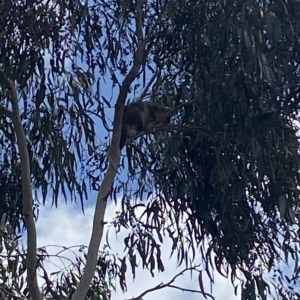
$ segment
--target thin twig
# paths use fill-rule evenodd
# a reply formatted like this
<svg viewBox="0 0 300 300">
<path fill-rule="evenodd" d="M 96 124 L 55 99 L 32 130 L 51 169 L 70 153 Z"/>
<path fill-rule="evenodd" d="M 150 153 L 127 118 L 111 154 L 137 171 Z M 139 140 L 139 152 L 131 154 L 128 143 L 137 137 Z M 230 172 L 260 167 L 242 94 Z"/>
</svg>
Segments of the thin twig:
<svg viewBox="0 0 300 300">
<path fill-rule="evenodd" d="M 195 292 L 211 298 L 212 299 L 214 299 L 214 297 L 210 295 L 210 294 L 195 290 L 191 290 L 182 288 L 175 286 L 172 285 L 172 284 L 178 277 L 182 275 L 187 271 L 195 271 L 199 272 L 197 269 L 199 266 L 200 265 L 188 268 L 187 268 L 177 274 L 168 282 L 164 284 L 165 283 L 161 283 L 156 286 L 152 288 L 148 289 L 142 293 L 138 296 L 133 298 L 127 299 L 125 300 L 141 300 L 145 295 L 158 290 L 168 287 L 180 289 L 180 290 L 185 291 Z"/>
<path fill-rule="evenodd" d="M 4 106 L 1 104 L 0 105 L 0 113 L 12 119 L 13 117 L 13 113 L 12 111 L 8 109 Z"/>
<path fill-rule="evenodd" d="M 152 77 L 146 86 L 143 90 L 139 97 L 138 98 L 137 102 L 138 101 L 142 101 L 144 98 L 150 87 L 154 81 L 157 77 L 159 73 L 158 69 L 153 75 Z"/>
<path fill-rule="evenodd" d="M 180 109 L 183 107 L 188 106 L 193 104 L 197 104 L 197 101 L 195 100 L 191 101 L 182 103 L 177 106 L 173 108 L 162 116 L 162 119 L 165 119 L 173 115 Z"/>
<path fill-rule="evenodd" d="M 184 292 L 196 293 L 200 293 L 205 295 L 203 296 L 207 296 L 213 299 L 216 299 L 213 296 L 207 293 L 204 293 L 198 290 L 184 288 L 172 285 L 167 286 L 170 288 L 178 289 Z"/>
<path fill-rule="evenodd" d="M 142 32 L 143 26 L 143 6 L 144 0 L 137 0 L 136 11 L 136 35 L 138 47 L 136 48 L 141 48 L 143 45 L 143 30 Z"/>
</svg>

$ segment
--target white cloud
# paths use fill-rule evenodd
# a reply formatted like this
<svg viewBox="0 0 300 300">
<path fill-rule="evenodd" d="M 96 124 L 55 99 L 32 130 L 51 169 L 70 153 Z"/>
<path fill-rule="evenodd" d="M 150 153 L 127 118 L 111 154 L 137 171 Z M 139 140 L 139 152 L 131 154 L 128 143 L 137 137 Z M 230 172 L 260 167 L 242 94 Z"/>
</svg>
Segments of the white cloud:
<svg viewBox="0 0 300 300">
<path fill-rule="evenodd" d="M 67 247 L 77 245 L 88 245 L 91 233 L 94 207 L 90 206 L 85 209 L 85 214 L 82 214 L 80 206 L 73 203 L 66 204 L 61 202 L 58 208 L 48 206 L 40 207 L 40 213 L 37 224 L 38 243 L 38 247 L 49 245 L 58 245 Z M 163 273 L 156 273 L 154 278 L 150 275 L 149 271 L 138 268 L 134 282 L 128 272 L 127 281 L 128 292 L 124 295 L 120 289 L 115 293 L 113 293 L 113 300 L 118 300 L 129 299 L 140 294 L 144 291 L 157 285 L 162 282 L 166 283 L 177 274 L 183 267 L 176 268 L 176 257 L 169 259 L 170 249 L 170 244 L 167 239 L 161 248 L 165 270 Z M 154 296 L 164 300 L 177 300 L 189 297 L 189 300 L 200 299 L 204 299 L 199 293 L 190 293 L 168 288 L 151 293 L 144 297 L 145 300 L 153 299 Z M 215 277 L 215 283 L 212 287 L 214 296 L 218 299 L 238 299 L 233 292 L 233 288 L 229 280 L 217 275 Z M 197 275 L 191 278 L 189 271 L 175 281 L 175 284 L 185 288 L 199 290 Z M 109 235 L 110 245 L 114 253 L 122 254 L 124 247 L 123 241 L 126 234 L 122 232 L 116 237 L 112 229 Z M 116 208 L 115 203 L 109 203 L 106 212 L 105 221 L 111 220 L 114 215 Z M 55 266 L 51 264 L 47 264 L 47 271 L 51 272 L 55 270 Z M 51 253 L 56 253 L 59 249 L 50 247 L 46 249 Z M 210 283 L 207 279 L 206 292 L 210 293 Z M 61 261 L 55 260 L 55 263 L 61 265 Z M 68 257 L 73 257 L 69 253 Z"/>
</svg>

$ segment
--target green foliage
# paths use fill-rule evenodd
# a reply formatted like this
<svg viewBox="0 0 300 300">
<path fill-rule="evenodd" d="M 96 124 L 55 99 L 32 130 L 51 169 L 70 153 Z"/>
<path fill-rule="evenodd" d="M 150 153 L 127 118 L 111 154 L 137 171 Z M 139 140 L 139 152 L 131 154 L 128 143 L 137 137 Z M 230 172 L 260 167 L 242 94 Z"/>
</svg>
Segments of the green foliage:
<svg viewBox="0 0 300 300">
<path fill-rule="evenodd" d="M 72 196 L 79 195 L 82 202 L 87 187 L 82 185 L 78 175 L 76 159 L 82 158 L 84 152 L 80 146 L 83 140 L 95 147 L 95 136 L 93 132 L 93 124 L 87 113 L 83 113 L 82 107 L 89 109 L 96 106 L 91 99 L 87 101 L 84 96 L 88 90 L 79 90 L 75 85 L 80 69 L 73 64 L 72 69 L 75 75 L 67 77 L 66 65 L 71 65 L 73 59 L 68 52 L 76 56 L 74 43 L 67 27 L 71 25 L 71 16 L 64 13 L 72 9 L 75 15 L 82 15 L 86 7 L 79 3 L 60 6 L 60 15 L 55 7 L 59 3 L 38 1 L 34 3 L 16 2 L 2 3 L 2 33 L 0 37 L 1 50 L 0 54 L 1 70 L 4 75 L 17 82 L 20 99 L 19 105 L 22 110 L 23 125 L 27 135 L 28 149 L 30 156 L 33 185 L 36 190 L 41 192 L 45 202 L 49 189 L 54 190 L 53 201 L 57 205 L 58 192 L 62 192 L 66 199 L 65 185 Z M 6 147 L 11 159 L 17 161 L 16 141 L 11 131 L 12 123 L 1 114 L 1 121 L 4 125 L 1 131 L 0 140 Z M 3 87 L 1 104 L 9 108 L 6 98 L 6 91 Z M 80 122 L 80 133 L 76 128 Z"/>
<path fill-rule="evenodd" d="M 90 180 L 94 180 L 90 173 L 90 167 L 96 165 L 94 154 L 101 145 L 95 131 L 94 122 L 102 116 L 102 121 L 107 128 L 104 111 L 104 106 L 110 105 L 109 101 L 103 101 L 100 92 L 100 80 L 107 68 L 116 63 L 111 54 L 117 40 L 112 41 L 110 36 L 103 38 L 103 29 L 107 31 L 110 27 L 112 33 L 117 29 L 108 22 L 109 5 L 105 3 L 106 11 L 101 10 L 103 3 L 99 3 L 90 10 L 86 4 L 79 1 L 51 1 L 19 2 L 14 1 L 1 3 L 0 58 L 1 76 L 6 76 L 16 83 L 20 98 L 19 105 L 22 112 L 21 116 L 26 133 L 31 165 L 32 180 L 34 189 L 37 193 L 37 199 L 41 194 L 43 203 L 51 193 L 53 203 L 57 205 L 58 195 L 62 194 L 66 200 L 79 198 L 82 204 L 89 190 Z M 4 145 L 11 161 L 18 161 L 15 139 L 11 121 L 0 113 L 1 130 L 0 135 L 0 145 Z M 6 98 L 6 87 L 2 84 L 0 104 L 9 109 L 10 105 Z M 96 77 L 97 90 L 95 94 L 91 89 L 91 84 L 95 82 Z M 4 195 L 5 191 L 1 189 L 0 194 Z M 85 63 L 85 70 L 80 66 Z M 111 74 L 115 71 L 111 68 Z M 1 154 L 1 160 L 5 159 Z M 10 168 L 14 167 L 13 163 Z"/>
<path fill-rule="evenodd" d="M 240 270 L 244 275 L 245 283 L 242 294 L 242 299 L 256 299 L 255 292 L 264 300 L 267 285 L 265 271 L 276 279 L 271 282 L 282 299 L 300 295 L 289 284 L 293 281 L 288 276 L 284 285 L 285 278 L 278 264 L 284 264 L 295 258 L 295 273 L 299 272 L 298 259 L 298 227 L 291 224 L 298 224 L 299 207 L 299 143 L 296 135 L 299 105 L 299 62 L 300 5 L 295 2 L 276 1 L 264 6 L 252 1 L 246 1 L 221 3 L 194 1 L 171 1 L 168 13 L 168 23 L 160 29 L 161 33 L 153 42 L 153 54 L 159 49 L 165 60 L 165 74 L 154 85 L 153 96 L 175 106 L 183 102 L 187 103 L 173 119 L 173 124 L 161 134 L 157 133 L 155 143 L 148 139 L 128 148 L 131 175 L 139 179 L 139 190 L 134 194 L 127 193 L 127 197 L 142 196 L 154 199 L 144 211 L 144 218 L 140 219 L 138 235 L 134 230 L 129 238 L 142 235 L 141 242 L 147 245 L 142 258 L 156 252 L 156 243 L 152 242 L 152 236 L 155 232 L 161 242 L 163 234 L 167 234 L 173 241 L 173 251 L 177 253 L 178 263 L 190 263 L 200 251 L 203 264 L 209 277 L 214 267 L 222 274 L 236 278 Z M 153 179 L 158 191 L 156 198 L 151 194 Z M 135 254 L 140 251 L 131 245 L 128 252 Z M 297 284 L 298 280 L 296 275 L 292 284 Z M 126 220 L 131 221 L 133 212 Z M 142 152 L 137 148 L 145 146 Z"/>
</svg>

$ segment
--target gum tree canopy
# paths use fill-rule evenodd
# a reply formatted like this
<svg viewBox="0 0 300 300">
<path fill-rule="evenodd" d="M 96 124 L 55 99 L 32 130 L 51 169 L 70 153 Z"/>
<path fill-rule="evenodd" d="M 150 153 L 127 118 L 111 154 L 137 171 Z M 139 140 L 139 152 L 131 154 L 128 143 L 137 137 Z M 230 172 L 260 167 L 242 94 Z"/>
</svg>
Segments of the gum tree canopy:
<svg viewBox="0 0 300 300">
<path fill-rule="evenodd" d="M 163 242 L 172 239 L 170 254 L 177 256 L 178 263 L 190 267 L 200 262 L 199 281 L 200 291 L 205 297 L 204 282 L 213 282 L 214 271 L 230 278 L 243 299 L 266 299 L 268 293 L 277 299 L 290 299 L 297 296 L 298 272 L 299 161 L 297 132 L 299 101 L 300 1 L 203 1 L 193 0 L 59 1 L 5 1 L 0 4 L 0 148 L 0 220 L 9 222 L 14 229 L 20 229 L 22 218 L 28 233 L 27 261 L 17 261 L 18 266 L 22 265 L 21 275 L 27 268 L 29 289 L 21 287 L 18 274 L 10 274 L 14 279 L 14 288 L 5 294 L 36 299 L 74 296 L 74 300 L 97 295 L 109 300 L 112 278 L 118 277 L 122 290 L 126 289 L 125 275 L 128 263 L 134 276 L 138 261 L 153 274 L 155 270 L 164 270 L 160 247 Z M 93 233 L 86 260 L 74 263 L 72 270 L 54 283 L 43 268 L 45 283 L 42 290 L 37 286 L 35 268 L 37 259 L 41 265 L 44 257 L 37 255 L 36 240 L 32 199 L 46 200 L 49 195 L 56 206 L 60 195 L 66 200 L 78 198 L 83 206 L 89 192 L 99 187 Z M 176 108 L 170 125 L 156 127 L 126 146 L 122 154 L 120 170 L 125 170 L 126 178 L 116 173 L 120 158 L 118 148 L 124 103 L 128 100 L 149 100 Z M 103 228 L 103 218 L 107 199 L 116 198 L 122 195 L 122 209 L 112 223 L 118 232 L 123 227 L 132 229 L 124 242 L 125 252 L 120 261 L 97 256 Z M 115 112 L 112 126 L 108 108 Z M 291 270 L 282 272 L 288 262 Z M 10 251 L 12 260 L 19 256 Z M 136 206 L 136 199 L 144 200 Z M 104 89 L 109 89 L 109 100 Z"/>
<path fill-rule="evenodd" d="M 290 299 L 300 291 L 292 287 L 298 284 L 299 237 L 298 232 L 299 198 L 299 144 L 297 136 L 298 122 L 300 75 L 299 60 L 300 6 L 298 1 L 271 1 L 260 3 L 253 1 L 207 1 L 174 1 L 170 6 L 167 25 L 156 38 L 155 45 L 165 55 L 170 55 L 164 62 L 164 75 L 159 88 L 152 90 L 176 106 L 183 102 L 192 103 L 183 107 L 173 120 L 174 125 L 163 139 L 159 137 L 155 143 L 147 144 L 147 152 L 133 151 L 130 157 L 136 161 L 130 173 L 137 173 L 137 167 L 143 168 L 147 160 L 149 172 L 139 177 L 141 188 L 145 188 L 144 182 L 155 182 L 159 196 L 148 205 L 145 212 L 146 220 L 144 231 L 166 233 L 173 241 L 172 251 L 177 252 L 179 263 L 185 263 L 201 253 L 202 263 L 210 279 L 215 267 L 221 274 L 235 278 L 240 274 L 244 274 L 242 299 L 256 299 L 255 294 L 264 300 L 272 284 L 281 299 Z M 291 264 L 290 277 L 282 269 L 287 261 Z M 150 230 L 149 222 L 155 229 Z"/>
</svg>

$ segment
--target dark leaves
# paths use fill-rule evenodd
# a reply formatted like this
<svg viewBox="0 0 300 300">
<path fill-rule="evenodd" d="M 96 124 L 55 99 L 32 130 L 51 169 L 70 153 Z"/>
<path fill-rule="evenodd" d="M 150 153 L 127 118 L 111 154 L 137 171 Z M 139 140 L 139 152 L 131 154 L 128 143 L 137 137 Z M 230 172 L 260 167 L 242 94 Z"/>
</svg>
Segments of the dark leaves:
<svg viewBox="0 0 300 300">
<path fill-rule="evenodd" d="M 265 6 L 249 1 L 233 4 L 228 2 L 216 5 L 212 2 L 173 1 L 167 13 L 167 23 L 161 26 L 151 43 L 151 50 L 157 66 L 164 65 L 165 75 L 154 84 L 152 99 L 176 106 L 184 102 L 191 102 L 190 106 L 184 106 L 172 120 L 175 126 L 143 138 L 128 150 L 130 174 L 139 180 L 139 193 L 150 191 L 153 178 L 158 194 L 146 208 L 140 226 L 168 234 L 173 243 L 172 253 L 177 252 L 178 264 L 187 263 L 199 251 L 209 278 L 213 267 L 217 267 L 218 272 L 226 276 L 230 275 L 233 283 L 242 267 L 250 277 L 242 280 L 244 299 L 255 299 L 259 295 L 263 300 L 268 291 L 263 274 L 265 269 L 278 275 L 272 283 L 280 295 L 296 295 L 293 289 L 288 287 L 282 274 L 275 266 L 292 258 L 298 260 L 298 252 L 294 246 L 300 241 L 295 227 L 289 226 L 296 223 L 296 215 L 299 210 L 299 192 L 296 188 L 299 184 L 299 146 L 296 123 L 299 106 L 299 44 L 297 38 L 300 30 L 299 7 L 295 2 L 277 2 L 270 6 Z M 146 246 L 140 250 L 143 258 L 148 250 Z M 285 233 L 292 232 L 293 238 Z M 197 101 L 197 105 L 192 105 L 192 101 Z"/>
</svg>

